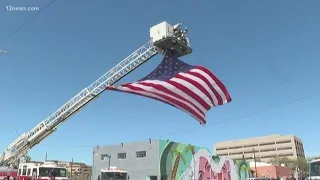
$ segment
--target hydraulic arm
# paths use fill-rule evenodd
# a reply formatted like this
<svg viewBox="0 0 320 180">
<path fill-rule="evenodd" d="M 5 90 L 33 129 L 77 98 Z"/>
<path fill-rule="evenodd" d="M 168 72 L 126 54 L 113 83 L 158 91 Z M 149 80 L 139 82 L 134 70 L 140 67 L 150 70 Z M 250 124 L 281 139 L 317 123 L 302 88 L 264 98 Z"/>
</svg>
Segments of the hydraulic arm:
<svg viewBox="0 0 320 180">
<path fill-rule="evenodd" d="M 166 51 L 170 51 L 178 56 L 189 54 L 192 50 L 189 46 L 189 42 L 186 36 L 186 31 L 178 30 L 178 27 L 174 27 L 167 23 L 163 22 L 151 28 L 150 33 L 151 40 L 139 48 L 103 75 L 86 88 L 85 88 L 67 102 L 52 114 L 27 133 L 24 133 L 18 137 L 15 141 L 11 143 L 8 147 L 0 156 L 0 166 L 5 165 L 12 165 L 23 156 L 32 148 L 55 131 L 57 127 L 67 120 L 71 116 L 80 110 L 95 99 L 104 91 L 106 87 L 112 85 L 118 81 L 123 77 L 158 53 L 162 53 Z M 167 28 L 172 29 L 172 33 L 167 32 Z M 155 28 L 157 30 L 155 35 Z"/>
</svg>

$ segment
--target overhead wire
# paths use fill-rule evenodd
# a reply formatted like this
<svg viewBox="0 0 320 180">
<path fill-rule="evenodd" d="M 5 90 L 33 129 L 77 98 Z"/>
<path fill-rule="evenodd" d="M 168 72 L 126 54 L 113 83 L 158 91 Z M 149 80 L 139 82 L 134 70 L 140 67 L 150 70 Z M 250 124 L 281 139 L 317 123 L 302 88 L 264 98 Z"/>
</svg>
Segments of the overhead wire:
<svg viewBox="0 0 320 180">
<path fill-rule="evenodd" d="M 249 113 L 238 117 L 232 118 L 218 122 L 199 127 L 186 129 L 173 132 L 165 135 L 157 136 L 153 137 L 152 139 L 161 137 L 168 136 L 181 133 L 188 132 L 196 130 L 210 127 L 214 125 L 222 124 L 241 119 L 257 114 L 267 111 L 268 111 L 284 106 L 298 102 L 316 96 L 320 95 L 320 93 L 316 93 L 316 94 L 304 96 L 294 100 L 277 105 L 273 107 L 266 108 Z M 13 31 L 2 39 L 0 42 L 0 44 L 4 42 L 30 22 L 34 19 L 44 10 L 53 4 L 56 0 L 52 0 L 40 10 L 33 16 L 19 26 Z M 65 146 L 67 145 L 60 146 L 46 145 L 40 144 L 40 146 L 53 147 L 70 147 L 74 148 L 81 147 L 92 147 L 96 145 L 73 145 Z"/>
<path fill-rule="evenodd" d="M 2 39 L 1 38 L 0 44 L 1 44 L 7 40 L 13 35 L 23 28 L 26 25 L 34 19 L 44 10 L 53 4 L 56 0 L 53 0 L 51 1 L 41 9 L 39 11 L 38 10 L 36 14 L 24 22 L 13 31 L 6 36 Z"/>
<path fill-rule="evenodd" d="M 215 125 L 222 124 L 242 119 L 261 113 L 272 110 L 289 105 L 299 102 L 318 96 L 320 96 L 320 93 L 313 93 L 315 94 L 310 94 L 305 96 L 294 99 L 290 101 L 285 102 L 271 107 L 261 109 L 244 115 L 232 118 L 227 119 L 222 121 L 211 123 L 213 124 L 206 124 L 208 125 L 198 127 L 181 130 L 172 132 L 164 135 L 156 136 L 152 137 L 151 139 L 161 138 L 164 137 L 182 133 L 194 131 L 200 129 L 207 128 Z M 40 146 L 48 147 L 52 147 L 77 148 L 86 148 L 90 147 L 91 148 L 97 145 L 63 145 L 59 146 L 47 145 L 40 144 Z"/>
</svg>

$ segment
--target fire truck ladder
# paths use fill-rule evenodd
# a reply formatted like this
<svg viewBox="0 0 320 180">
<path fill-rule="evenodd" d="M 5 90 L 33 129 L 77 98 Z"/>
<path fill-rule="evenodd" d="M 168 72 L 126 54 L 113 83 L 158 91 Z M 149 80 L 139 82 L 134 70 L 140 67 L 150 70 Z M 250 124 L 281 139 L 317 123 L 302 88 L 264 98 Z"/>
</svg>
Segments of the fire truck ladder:
<svg viewBox="0 0 320 180">
<path fill-rule="evenodd" d="M 64 122 L 73 115 L 98 97 L 104 91 L 106 87 L 112 85 L 136 68 L 151 58 L 158 53 L 164 53 L 163 47 L 170 46 L 171 50 L 176 52 L 180 56 L 191 53 L 191 48 L 176 37 L 170 37 L 165 37 L 158 41 L 161 44 L 156 44 L 152 39 L 131 54 L 111 69 L 90 85 L 84 89 L 61 107 L 51 115 L 41 122 L 29 132 L 21 135 L 7 147 L 7 148 L 0 156 L 0 166 L 7 165 L 13 165 L 33 147 L 38 144 L 52 133 Z"/>
</svg>

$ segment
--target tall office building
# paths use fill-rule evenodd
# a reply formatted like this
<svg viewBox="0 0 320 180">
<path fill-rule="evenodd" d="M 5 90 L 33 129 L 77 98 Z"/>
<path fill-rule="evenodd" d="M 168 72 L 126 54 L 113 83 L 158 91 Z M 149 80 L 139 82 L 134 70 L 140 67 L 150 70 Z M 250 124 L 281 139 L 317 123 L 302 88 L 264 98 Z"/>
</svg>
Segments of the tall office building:
<svg viewBox="0 0 320 180">
<path fill-rule="evenodd" d="M 241 139 L 237 140 L 220 142 L 214 145 L 214 149 L 215 155 L 222 156 L 226 156 L 233 159 L 240 159 L 244 158 L 250 161 L 251 160 L 253 161 L 254 154 L 257 159 L 267 162 L 276 157 L 286 157 L 290 159 L 296 159 L 299 157 L 305 158 L 304 150 L 302 141 L 297 137 L 293 135 L 267 135 L 269 136 L 258 137 L 246 139 Z"/>
</svg>

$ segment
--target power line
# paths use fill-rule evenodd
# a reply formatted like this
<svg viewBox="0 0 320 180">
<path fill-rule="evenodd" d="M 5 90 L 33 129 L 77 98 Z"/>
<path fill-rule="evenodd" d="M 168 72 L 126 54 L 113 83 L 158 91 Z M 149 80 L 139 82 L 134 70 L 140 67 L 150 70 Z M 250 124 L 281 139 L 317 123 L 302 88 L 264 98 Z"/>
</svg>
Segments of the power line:
<svg viewBox="0 0 320 180">
<path fill-rule="evenodd" d="M 175 132 L 171 133 L 165 136 L 176 134 L 187 132 L 189 132 L 195 130 L 206 128 L 219 124 L 222 124 L 230 122 L 237 120 L 246 118 L 250 116 L 251 116 L 268 111 L 273 110 L 278 108 L 296 103 L 310 98 L 315 97 L 320 95 L 320 93 L 316 93 L 314 94 L 308 95 L 292 100 L 275 106 L 258 110 L 241 116 L 228 119 L 218 122 L 195 128 L 188 129 Z M 162 137 L 164 136 L 157 136 L 153 138 L 157 138 Z"/>
<path fill-rule="evenodd" d="M 8 39 L 13 35 L 20 30 L 26 25 L 39 15 L 43 10 L 47 8 L 55 2 L 57 0 L 52 0 L 51 2 L 46 5 L 33 16 L 29 19 L 16 28 L 16 29 L 6 36 L 0 41 L 0 45 L 1 44 Z"/>
<path fill-rule="evenodd" d="M 210 127 L 215 125 L 222 124 L 245 118 L 247 118 L 247 117 L 261 113 L 279 108 L 285 106 L 290 105 L 295 103 L 300 102 L 304 100 L 312 98 L 320 95 L 320 93 L 316 93 L 314 94 L 308 95 L 292 100 L 272 107 L 266 108 L 249 113 L 241 116 L 228 119 L 218 122 L 214 123 L 199 127 L 186 129 L 169 133 L 165 135 L 157 136 L 154 137 L 150 139 L 154 139 L 159 138 L 166 136 L 188 132 L 190 132 L 196 130 Z M 43 145 L 41 146 L 50 147 L 63 147 L 78 148 L 93 147 L 97 145 L 69 145 L 55 146 L 47 145 Z"/>
</svg>

